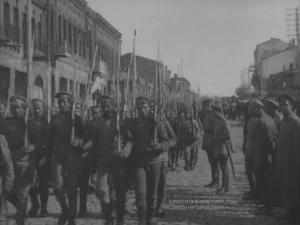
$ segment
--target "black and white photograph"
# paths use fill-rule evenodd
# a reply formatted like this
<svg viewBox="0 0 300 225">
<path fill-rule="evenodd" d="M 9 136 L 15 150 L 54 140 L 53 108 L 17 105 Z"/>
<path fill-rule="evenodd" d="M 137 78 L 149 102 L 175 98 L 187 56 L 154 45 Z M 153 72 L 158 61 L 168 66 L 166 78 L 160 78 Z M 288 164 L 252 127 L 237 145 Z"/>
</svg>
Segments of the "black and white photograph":
<svg viewBox="0 0 300 225">
<path fill-rule="evenodd" d="M 300 0 L 0 0 L 0 225 L 300 225 L 300 11 Z"/>
</svg>

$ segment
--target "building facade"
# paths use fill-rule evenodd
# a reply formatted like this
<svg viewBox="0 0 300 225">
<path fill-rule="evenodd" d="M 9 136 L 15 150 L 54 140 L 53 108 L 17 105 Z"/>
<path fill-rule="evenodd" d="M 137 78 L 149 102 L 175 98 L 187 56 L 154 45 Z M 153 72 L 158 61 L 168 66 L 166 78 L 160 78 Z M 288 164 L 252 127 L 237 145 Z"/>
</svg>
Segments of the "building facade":
<svg viewBox="0 0 300 225">
<path fill-rule="evenodd" d="M 33 40 L 33 46 L 32 82 L 31 97 L 47 97 L 53 102 L 55 93 L 59 91 L 67 91 L 75 94 L 75 98 L 84 100 L 93 63 L 95 61 L 93 69 L 96 72 L 100 70 L 100 64 L 106 64 L 106 76 L 111 76 L 116 72 L 121 36 L 120 32 L 116 29 L 99 14 L 93 11 L 84 0 L 32 0 L 32 13 L 31 20 Z M 1 90 L 0 95 L 0 100 L 6 100 L 8 95 L 17 94 L 27 97 L 27 31 L 27 0 L 0 0 L 0 86 Z"/>
</svg>

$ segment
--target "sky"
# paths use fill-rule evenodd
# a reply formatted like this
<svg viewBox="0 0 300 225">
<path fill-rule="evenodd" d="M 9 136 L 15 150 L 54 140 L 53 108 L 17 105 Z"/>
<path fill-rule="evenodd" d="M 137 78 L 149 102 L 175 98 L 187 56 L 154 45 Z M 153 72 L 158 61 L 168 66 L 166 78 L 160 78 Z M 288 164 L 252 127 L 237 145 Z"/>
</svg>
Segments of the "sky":
<svg viewBox="0 0 300 225">
<path fill-rule="evenodd" d="M 199 86 L 201 94 L 212 95 L 231 96 L 236 88 L 241 82 L 241 72 L 254 63 L 253 55 L 256 45 L 268 40 L 272 37 L 281 39 L 287 42 L 291 39 L 288 35 L 286 18 L 287 10 L 299 6 L 299 0 L 87 0 L 88 4 L 122 33 L 122 54 L 132 51 L 132 42 L 135 28 L 137 32 L 136 41 L 136 54 L 147 58 L 156 59 L 159 41 L 161 59 L 173 73 L 177 73 L 182 61 L 183 76 L 189 80 L 192 87 L 196 92 Z M 246 74 L 243 79 L 248 79 Z"/>
</svg>

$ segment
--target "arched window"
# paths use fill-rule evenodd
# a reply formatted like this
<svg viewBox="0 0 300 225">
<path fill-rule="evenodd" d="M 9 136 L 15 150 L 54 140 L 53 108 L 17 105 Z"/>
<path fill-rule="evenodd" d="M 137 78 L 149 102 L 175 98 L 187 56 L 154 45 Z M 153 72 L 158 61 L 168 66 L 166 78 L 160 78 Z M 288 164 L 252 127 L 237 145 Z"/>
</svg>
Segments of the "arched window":
<svg viewBox="0 0 300 225">
<path fill-rule="evenodd" d="M 68 92 L 67 88 L 68 84 L 67 86 L 68 80 L 65 78 L 61 77 L 59 83 L 59 91 L 61 91 Z"/>
<path fill-rule="evenodd" d="M 41 76 L 42 75 L 37 75 L 35 79 L 35 80 L 34 84 L 39 87 L 42 88 L 43 88 L 43 84 L 44 82 Z"/>
</svg>

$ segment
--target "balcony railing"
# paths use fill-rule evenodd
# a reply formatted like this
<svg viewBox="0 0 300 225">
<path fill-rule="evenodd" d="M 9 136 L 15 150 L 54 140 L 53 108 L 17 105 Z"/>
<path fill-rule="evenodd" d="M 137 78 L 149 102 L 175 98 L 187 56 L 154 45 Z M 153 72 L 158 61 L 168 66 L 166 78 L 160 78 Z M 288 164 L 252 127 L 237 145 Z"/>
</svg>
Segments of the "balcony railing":
<svg viewBox="0 0 300 225">
<path fill-rule="evenodd" d="M 54 42 L 52 46 L 52 50 L 53 56 L 58 57 L 70 57 L 72 55 L 72 51 L 70 46 L 68 42 L 69 41 L 58 41 Z"/>
<path fill-rule="evenodd" d="M 4 27 L 0 27 L 0 43 L 5 43 L 15 45 L 17 44 L 20 45 L 21 38 L 20 37 L 20 29 L 19 27 L 11 26 L 2 26 Z"/>
<path fill-rule="evenodd" d="M 33 56 L 33 60 L 36 61 L 42 61 L 46 60 L 47 50 L 47 45 L 45 41 L 39 41 L 41 42 L 37 42 L 34 47 Z"/>
</svg>

